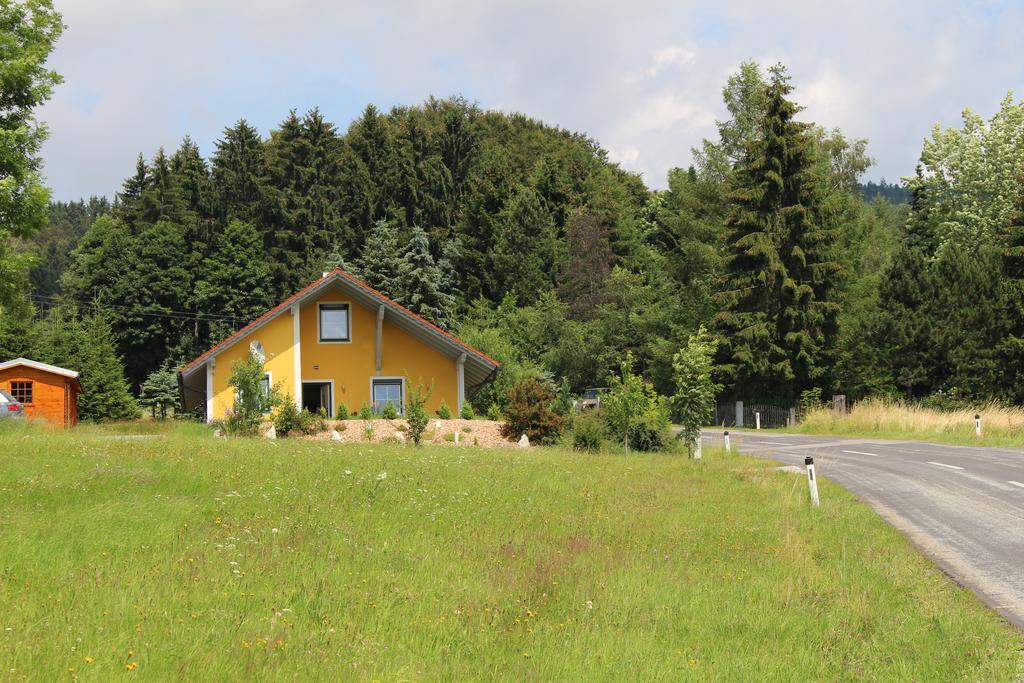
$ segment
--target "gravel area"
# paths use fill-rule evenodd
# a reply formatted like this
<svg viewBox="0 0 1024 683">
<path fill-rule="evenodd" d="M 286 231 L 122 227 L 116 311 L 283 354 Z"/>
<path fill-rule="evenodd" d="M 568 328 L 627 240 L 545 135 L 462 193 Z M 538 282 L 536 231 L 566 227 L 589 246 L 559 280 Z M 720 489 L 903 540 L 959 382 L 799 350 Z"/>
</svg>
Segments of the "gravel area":
<svg viewBox="0 0 1024 683">
<path fill-rule="evenodd" d="M 423 436 L 423 443 L 442 445 L 455 446 L 454 440 L 444 438 L 459 432 L 459 446 L 502 447 L 511 447 L 517 445 L 501 435 L 501 422 L 486 420 L 465 420 L 461 419 L 443 420 L 434 418 L 430 421 Z M 374 443 L 391 442 L 403 439 L 408 440 L 407 424 L 404 419 L 387 420 L 377 419 L 367 421 L 353 419 L 344 421 L 327 420 L 328 428 L 325 432 L 307 438 L 318 440 L 332 440 L 331 430 L 337 430 L 342 442 L 353 443 Z M 372 426 L 372 435 L 367 439 L 366 425 Z M 397 433 L 402 433 L 404 437 L 397 437 Z"/>
</svg>

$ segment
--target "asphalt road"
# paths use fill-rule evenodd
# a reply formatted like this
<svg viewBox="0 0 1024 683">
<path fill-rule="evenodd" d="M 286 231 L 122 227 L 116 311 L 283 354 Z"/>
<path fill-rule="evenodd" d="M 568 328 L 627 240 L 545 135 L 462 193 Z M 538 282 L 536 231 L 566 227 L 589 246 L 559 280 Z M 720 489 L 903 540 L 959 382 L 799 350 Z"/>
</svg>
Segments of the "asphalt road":
<svg viewBox="0 0 1024 683">
<path fill-rule="evenodd" d="M 1016 626 L 1024 630 L 1024 451 L 1000 448 L 957 446 L 918 442 L 735 431 L 731 433 L 732 447 L 753 455 L 769 457 L 786 465 L 804 466 L 804 456 L 813 455 L 817 474 L 840 484 L 867 503 L 961 584 L 969 588 Z M 704 431 L 704 444 L 719 446 L 722 442 L 722 431 Z"/>
</svg>

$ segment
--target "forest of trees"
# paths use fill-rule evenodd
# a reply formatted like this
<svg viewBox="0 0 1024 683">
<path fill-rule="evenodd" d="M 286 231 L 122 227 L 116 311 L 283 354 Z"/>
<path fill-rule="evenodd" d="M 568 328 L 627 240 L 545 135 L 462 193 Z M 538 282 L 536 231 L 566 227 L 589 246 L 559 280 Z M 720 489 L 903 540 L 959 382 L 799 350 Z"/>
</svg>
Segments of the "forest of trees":
<svg viewBox="0 0 1024 683">
<path fill-rule="evenodd" d="M 291 112 L 266 139 L 243 119 L 225 129 L 208 160 L 189 137 L 175 150 L 141 155 L 114 198 L 50 203 L 48 228 L 13 241 L 15 254 L 34 254 L 22 301 L 0 309 L 0 355 L 56 356 L 40 346 L 57 317 L 82 319 L 78 334 L 100 329 L 123 363 L 125 380 L 136 394 L 150 374 L 193 357 L 336 264 L 503 362 L 499 376 L 472 399 L 480 411 L 505 403 L 510 386 L 531 375 L 574 390 L 603 385 L 627 356 L 660 393 L 672 394 L 672 357 L 703 324 L 718 342 L 714 378 L 724 386 L 721 397 L 791 404 L 810 395 L 892 395 L 953 403 L 963 400 L 1024 400 L 1018 378 L 1024 371 L 1024 106 L 1008 98 L 989 122 L 967 113 L 962 129 L 938 130 L 925 142 L 918 170 L 903 186 L 861 181 L 871 163 L 865 142 L 805 121 L 784 68 L 744 63 L 722 88 L 728 118 L 718 123 L 718 136 L 692 151 L 693 165 L 670 171 L 666 189 L 652 192 L 640 177 L 618 168 L 595 140 L 520 115 L 486 111 L 458 97 L 382 112 L 371 105 L 343 131 L 317 111 Z"/>
</svg>

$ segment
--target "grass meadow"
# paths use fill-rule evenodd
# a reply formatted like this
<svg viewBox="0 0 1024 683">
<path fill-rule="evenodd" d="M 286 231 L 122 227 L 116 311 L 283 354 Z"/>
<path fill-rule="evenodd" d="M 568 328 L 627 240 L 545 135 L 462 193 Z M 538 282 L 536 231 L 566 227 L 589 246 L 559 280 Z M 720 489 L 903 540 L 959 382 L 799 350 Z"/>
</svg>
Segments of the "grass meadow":
<svg viewBox="0 0 1024 683">
<path fill-rule="evenodd" d="M 955 444 L 1018 447 L 1024 447 L 1024 408 L 987 404 L 974 409 L 941 411 L 899 401 L 870 399 L 855 403 L 846 415 L 835 415 L 829 406 L 813 410 L 791 431 L 813 434 L 829 434 L 858 437 L 863 436 L 894 439 L 912 439 Z M 980 415 L 982 420 L 982 437 L 975 436 L 975 415 Z"/>
<path fill-rule="evenodd" d="M 18 425 L 0 430 L 0 679 L 19 680 L 408 680 L 1015 680 L 1023 674 L 1021 636 L 912 549 L 903 538 L 845 491 L 824 480 L 821 510 L 809 508 L 804 477 L 777 471 L 769 462 L 708 450 L 701 461 L 666 455 L 582 455 L 560 450 L 339 445 L 330 442 L 213 439 L 203 426 L 83 428 L 67 433 Z"/>
</svg>

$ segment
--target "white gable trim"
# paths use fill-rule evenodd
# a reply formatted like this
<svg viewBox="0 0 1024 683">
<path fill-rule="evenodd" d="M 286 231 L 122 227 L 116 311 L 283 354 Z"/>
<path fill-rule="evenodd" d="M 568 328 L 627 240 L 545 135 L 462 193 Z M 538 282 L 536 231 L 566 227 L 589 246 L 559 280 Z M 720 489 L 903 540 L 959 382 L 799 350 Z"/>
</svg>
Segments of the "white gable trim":
<svg viewBox="0 0 1024 683">
<path fill-rule="evenodd" d="M 23 358 L 19 358 L 6 362 L 0 363 L 0 370 L 4 370 L 12 367 L 23 366 L 63 376 L 74 379 L 78 379 L 79 373 L 52 365 Z"/>
</svg>

